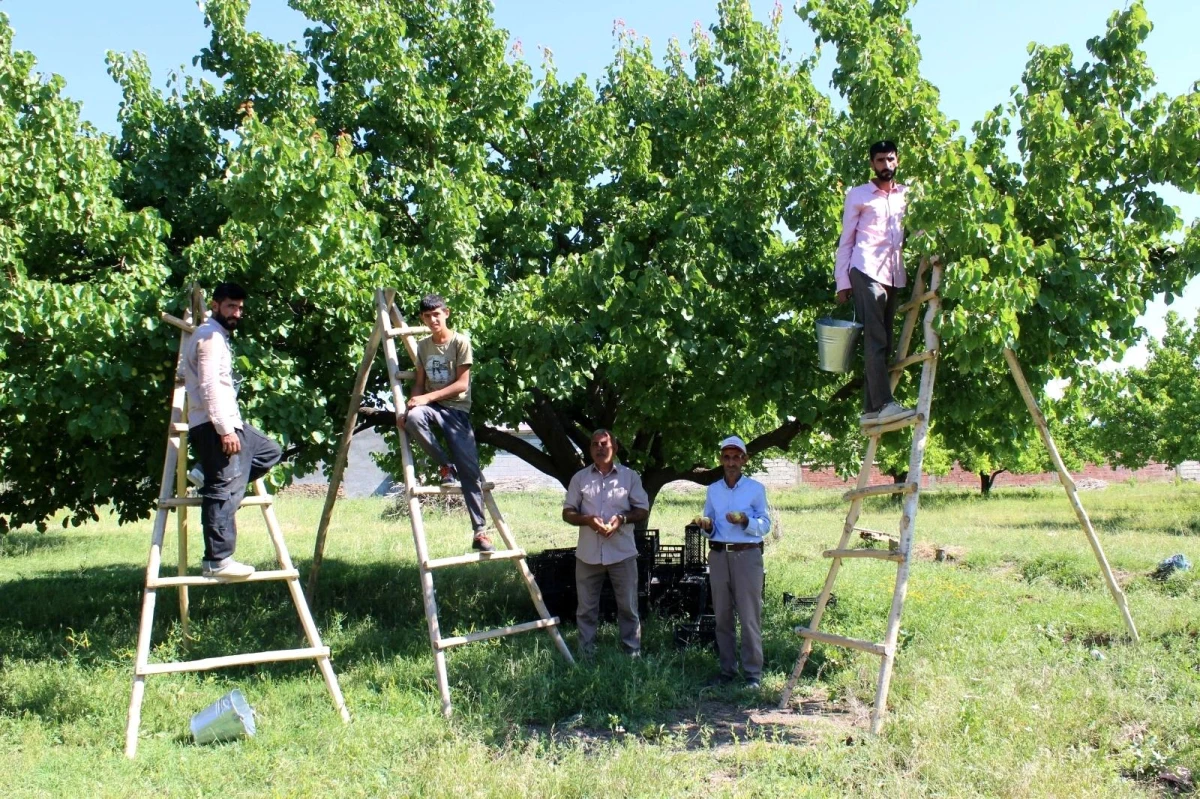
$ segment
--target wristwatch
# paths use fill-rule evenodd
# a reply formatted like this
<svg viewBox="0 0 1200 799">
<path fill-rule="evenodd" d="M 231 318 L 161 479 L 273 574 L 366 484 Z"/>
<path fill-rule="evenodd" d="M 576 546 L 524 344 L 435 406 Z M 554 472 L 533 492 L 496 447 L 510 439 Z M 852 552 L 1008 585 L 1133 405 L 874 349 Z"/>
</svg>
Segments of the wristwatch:
<svg viewBox="0 0 1200 799">
<path fill-rule="evenodd" d="M 627 518 L 625 514 L 618 514 L 619 526 L 624 526 L 627 522 Z"/>
</svg>

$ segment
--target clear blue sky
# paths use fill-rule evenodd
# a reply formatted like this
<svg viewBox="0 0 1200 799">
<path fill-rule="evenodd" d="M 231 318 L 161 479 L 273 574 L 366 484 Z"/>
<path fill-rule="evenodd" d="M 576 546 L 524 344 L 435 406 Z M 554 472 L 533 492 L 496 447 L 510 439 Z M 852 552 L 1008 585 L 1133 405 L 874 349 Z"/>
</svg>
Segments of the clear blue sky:
<svg viewBox="0 0 1200 799">
<path fill-rule="evenodd" d="M 1006 100 L 1025 63 L 1028 42 L 1067 43 L 1081 61 L 1086 40 L 1103 31 L 1108 15 L 1125 4 L 1122 0 L 921 0 L 911 15 L 921 41 L 924 74 L 942 91 L 944 111 L 966 129 L 990 107 Z M 83 115 L 101 130 L 114 132 L 119 93 L 104 68 L 106 50 L 144 52 L 161 86 L 169 70 L 187 66 L 209 39 L 201 14 L 193 0 L 0 0 L 0 11 L 7 14 L 14 29 L 16 47 L 36 53 L 41 71 L 59 73 L 67 79 L 67 94 L 84 103 Z M 539 47 L 549 47 L 562 76 L 584 73 L 595 81 L 612 57 L 614 20 L 621 19 L 662 53 L 670 37 L 686 42 L 696 21 L 706 27 L 714 20 L 717 0 L 593 0 L 495 0 L 497 23 L 522 43 L 526 60 L 540 65 Z M 1155 27 L 1145 47 L 1163 92 L 1183 94 L 1200 78 L 1200 3 L 1195 0 L 1146 0 L 1146 9 Z M 306 21 L 282 0 L 252 0 L 250 25 L 279 41 L 300 41 Z M 813 35 L 785 1 L 784 30 L 796 57 L 809 53 Z M 1191 319 L 1200 307 L 1200 278 L 1173 307 Z M 1200 217 L 1200 198 L 1171 193 L 1165 195 L 1190 218 Z M 1165 306 L 1157 302 L 1144 320 L 1152 335 L 1160 334 Z M 751 0 L 756 15 L 765 19 L 775 4 L 773 0 Z"/>
</svg>

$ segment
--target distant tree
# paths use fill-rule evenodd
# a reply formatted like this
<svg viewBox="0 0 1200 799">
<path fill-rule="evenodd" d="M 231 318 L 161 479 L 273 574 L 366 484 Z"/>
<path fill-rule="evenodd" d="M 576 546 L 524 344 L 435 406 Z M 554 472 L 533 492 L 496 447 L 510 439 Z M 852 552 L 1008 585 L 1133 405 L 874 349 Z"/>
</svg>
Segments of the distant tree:
<svg viewBox="0 0 1200 799">
<path fill-rule="evenodd" d="M 1166 317 L 1166 331 L 1161 340 L 1149 340 L 1149 358 L 1144 367 L 1132 367 L 1102 377 L 1093 389 L 1096 423 L 1089 429 L 1094 443 L 1113 463 L 1130 468 L 1139 468 L 1152 461 L 1173 464 L 1200 457 L 1200 314 L 1191 327 L 1173 310 Z"/>
</svg>

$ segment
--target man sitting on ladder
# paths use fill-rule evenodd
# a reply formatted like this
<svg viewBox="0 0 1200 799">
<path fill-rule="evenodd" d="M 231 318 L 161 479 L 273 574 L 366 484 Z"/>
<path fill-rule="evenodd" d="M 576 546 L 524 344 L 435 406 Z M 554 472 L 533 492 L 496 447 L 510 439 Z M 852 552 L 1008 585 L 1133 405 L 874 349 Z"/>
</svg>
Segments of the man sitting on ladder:
<svg viewBox="0 0 1200 799">
<path fill-rule="evenodd" d="M 472 548 L 486 552 L 496 549 L 486 531 L 483 503 L 483 483 L 475 439 L 470 419 L 471 395 L 470 373 L 473 357 L 471 341 L 465 334 L 454 331 L 445 326 L 451 311 L 441 295 L 429 294 L 421 299 L 419 311 L 423 324 L 430 329 L 431 335 L 418 342 L 415 386 L 408 402 L 405 424 L 406 431 L 439 466 L 443 485 L 461 485 L 462 495 L 473 529 Z M 451 452 L 450 459 L 435 439 L 433 425 L 441 429 Z"/>
<path fill-rule="evenodd" d="M 229 337 L 241 321 L 246 292 L 239 284 L 226 282 L 216 286 L 210 305 L 211 315 L 188 340 L 183 358 L 188 406 L 189 439 L 193 445 L 203 474 L 201 515 L 205 549 L 202 567 L 204 576 L 230 579 L 250 577 L 256 568 L 233 560 L 236 543 L 236 514 L 249 482 L 259 479 L 281 460 L 281 447 L 241 419 L 237 395 L 241 380 L 234 368 Z"/>
<path fill-rule="evenodd" d="M 890 141 L 880 141 L 870 145 L 869 158 L 875 177 L 867 183 L 851 188 L 847 193 L 835 263 L 836 301 L 841 305 L 853 297 L 856 314 L 864 326 L 865 385 L 862 424 L 881 424 L 903 419 L 915 412 L 894 401 L 890 385 L 888 360 L 891 356 L 897 290 L 906 286 L 906 277 L 901 250 L 904 238 L 903 219 L 905 213 L 907 188 L 895 181 L 898 158 L 896 145 Z"/>
</svg>

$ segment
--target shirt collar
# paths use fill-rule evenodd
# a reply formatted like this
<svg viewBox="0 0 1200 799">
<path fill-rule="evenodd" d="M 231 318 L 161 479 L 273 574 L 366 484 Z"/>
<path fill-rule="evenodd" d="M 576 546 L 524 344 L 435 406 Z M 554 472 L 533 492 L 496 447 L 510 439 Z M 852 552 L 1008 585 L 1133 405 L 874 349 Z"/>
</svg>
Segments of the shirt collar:
<svg viewBox="0 0 1200 799">
<path fill-rule="evenodd" d="M 620 469 L 622 465 L 618 460 L 614 459 L 613 468 L 608 474 L 614 474 Z M 601 473 L 599 469 L 594 462 L 589 464 L 589 469 L 596 474 L 600 474 L 603 476 L 608 476 L 608 475 Z"/>
</svg>

